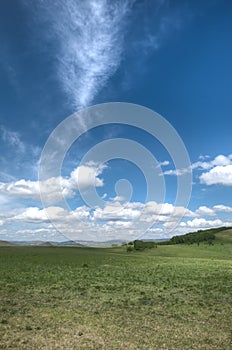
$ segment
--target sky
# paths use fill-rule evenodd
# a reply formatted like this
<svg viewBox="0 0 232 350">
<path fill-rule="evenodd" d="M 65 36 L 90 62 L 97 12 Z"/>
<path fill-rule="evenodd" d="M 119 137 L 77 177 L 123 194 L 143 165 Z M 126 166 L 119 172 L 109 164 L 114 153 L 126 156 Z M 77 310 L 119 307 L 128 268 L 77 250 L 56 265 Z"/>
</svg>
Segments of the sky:
<svg viewBox="0 0 232 350">
<path fill-rule="evenodd" d="M 31 240 L 58 241 L 70 240 L 91 241 L 130 240 L 137 238 L 159 239 L 207 228 L 232 225 L 232 154 L 231 141 L 232 121 L 231 116 L 232 98 L 232 2 L 223 0 L 204 1 L 132 0 L 56 0 L 19 0 L 13 1 L 1 0 L 0 5 L 0 203 L 0 240 L 21 241 Z"/>
</svg>

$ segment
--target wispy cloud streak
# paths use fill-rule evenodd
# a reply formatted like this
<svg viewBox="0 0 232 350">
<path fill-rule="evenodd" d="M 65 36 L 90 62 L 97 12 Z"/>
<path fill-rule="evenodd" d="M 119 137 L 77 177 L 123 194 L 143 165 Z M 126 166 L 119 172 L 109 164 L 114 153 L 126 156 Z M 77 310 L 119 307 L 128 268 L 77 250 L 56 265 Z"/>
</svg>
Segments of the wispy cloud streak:
<svg viewBox="0 0 232 350">
<path fill-rule="evenodd" d="M 62 86 L 75 110 L 89 105 L 102 87 L 104 86 L 109 78 L 117 69 L 122 58 L 123 48 L 123 35 L 127 17 L 130 11 L 132 3 L 131 1 L 89 0 L 84 1 L 66 0 L 60 0 L 45 9 L 49 12 L 52 29 L 58 41 L 58 53 L 57 57 L 58 67 L 58 75 L 61 82 Z"/>
<path fill-rule="evenodd" d="M 18 132 L 9 130 L 3 126 L 1 124 L 0 126 L 0 139 L 2 138 L 3 141 L 10 146 L 15 148 L 19 152 L 24 152 L 25 150 L 25 145 L 21 140 L 20 134 Z"/>
</svg>

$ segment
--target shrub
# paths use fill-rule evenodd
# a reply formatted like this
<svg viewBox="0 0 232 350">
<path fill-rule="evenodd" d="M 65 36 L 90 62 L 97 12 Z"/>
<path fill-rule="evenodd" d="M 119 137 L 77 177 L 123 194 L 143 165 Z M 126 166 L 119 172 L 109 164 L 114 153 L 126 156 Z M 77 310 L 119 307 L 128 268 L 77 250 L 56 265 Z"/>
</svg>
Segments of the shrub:
<svg viewBox="0 0 232 350">
<path fill-rule="evenodd" d="M 130 245 L 131 246 L 127 246 L 127 252 L 132 252 L 134 250 L 132 246 Z"/>
</svg>

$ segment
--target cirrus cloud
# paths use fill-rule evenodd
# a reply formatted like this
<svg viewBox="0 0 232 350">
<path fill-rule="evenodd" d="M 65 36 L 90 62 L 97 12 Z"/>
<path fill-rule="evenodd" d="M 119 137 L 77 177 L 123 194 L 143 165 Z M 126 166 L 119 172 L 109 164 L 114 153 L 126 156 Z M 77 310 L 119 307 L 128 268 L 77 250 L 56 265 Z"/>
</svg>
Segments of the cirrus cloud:
<svg viewBox="0 0 232 350">
<path fill-rule="evenodd" d="M 58 0 L 54 2 L 39 2 L 34 6 L 35 16 L 36 20 L 42 20 L 46 31 L 46 36 L 48 41 L 55 40 L 57 44 L 57 48 L 58 52 L 56 57 L 58 78 L 63 89 L 66 93 L 69 101 L 75 110 L 88 106 L 92 101 L 102 87 L 104 87 L 109 78 L 117 69 L 122 59 L 123 53 L 123 41 L 127 17 L 130 12 L 133 1 L 125 0 L 121 0 L 114 2 L 107 0 L 87 0 L 83 1 L 69 0 Z"/>
</svg>

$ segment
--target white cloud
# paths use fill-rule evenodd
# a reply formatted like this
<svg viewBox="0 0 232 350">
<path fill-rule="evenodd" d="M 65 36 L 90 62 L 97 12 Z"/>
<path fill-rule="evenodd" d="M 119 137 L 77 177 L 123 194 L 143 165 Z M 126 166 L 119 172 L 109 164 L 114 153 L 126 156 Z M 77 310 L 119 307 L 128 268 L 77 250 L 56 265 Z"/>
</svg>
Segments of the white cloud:
<svg viewBox="0 0 232 350">
<path fill-rule="evenodd" d="M 139 218 L 140 214 L 141 214 L 140 210 L 134 208 L 130 206 L 130 203 L 124 206 L 122 205 L 118 202 L 113 202 L 115 203 L 107 203 L 105 207 L 102 209 L 103 208 L 98 208 L 94 211 L 93 218 L 94 220 L 107 221 L 128 220 L 133 220 Z"/>
<path fill-rule="evenodd" d="M 200 155 L 199 158 L 201 161 L 205 160 L 210 158 L 210 156 L 208 155 Z"/>
<path fill-rule="evenodd" d="M 132 2 L 127 0 L 123 1 L 112 2 L 108 0 L 87 0 L 83 1 L 67 0 L 59 0 L 51 5 L 40 3 L 40 10 L 44 11 L 42 16 L 49 17 L 50 28 L 47 28 L 48 32 L 48 40 L 55 37 L 58 41 L 59 54 L 57 55 L 58 65 L 58 72 L 61 83 L 75 109 L 87 106 L 90 104 L 98 92 L 106 83 L 109 77 L 115 72 L 119 65 L 122 58 L 123 44 L 123 36 L 125 28 L 125 21 L 130 9 Z"/>
<path fill-rule="evenodd" d="M 93 162 L 89 163 L 85 164 L 87 165 L 82 165 L 78 167 L 71 173 L 70 180 L 74 185 L 74 187 L 84 189 L 82 188 L 86 188 L 90 186 L 103 187 L 104 183 L 103 179 L 98 177 L 98 176 L 102 174 L 103 170 L 107 168 L 107 166 L 103 164 L 99 165 Z"/>
<path fill-rule="evenodd" d="M 153 234 L 151 233 L 156 234 L 162 234 L 163 233 L 163 229 L 159 228 L 151 228 L 146 232 Z"/>
<path fill-rule="evenodd" d="M 191 168 L 183 168 L 181 169 L 177 169 L 164 171 L 161 175 L 168 175 L 181 176 L 187 173 L 191 172 Z"/>
<path fill-rule="evenodd" d="M 159 204 L 155 202 L 147 202 L 144 209 L 144 214 L 147 215 L 157 214 L 164 215 L 170 215 L 173 213 L 174 209 L 173 205 L 168 203 Z"/>
<path fill-rule="evenodd" d="M 169 161 L 165 160 L 166 161 L 159 162 L 159 166 L 167 166 L 171 163 Z"/>
<path fill-rule="evenodd" d="M 45 223 L 50 222 L 48 215 L 49 213 L 49 217 L 53 220 L 57 220 L 64 212 L 64 209 L 59 207 L 52 207 L 44 209 L 40 209 L 36 207 L 29 207 L 23 212 L 11 218 L 11 222 L 16 222 L 20 221 L 34 223 Z"/>
<path fill-rule="evenodd" d="M 89 210 L 86 206 L 78 207 L 76 210 L 68 212 L 68 211 L 58 206 L 48 207 L 49 208 L 40 209 L 37 207 L 30 207 L 21 213 L 12 217 L 9 221 L 12 222 L 16 222 L 39 223 L 49 223 L 51 222 L 60 224 L 64 223 L 73 225 L 73 222 L 79 222 L 88 218 L 89 216 Z"/>
<path fill-rule="evenodd" d="M 9 221 L 13 222 L 17 222 L 21 221 L 26 222 L 31 222 L 35 223 L 42 222 L 49 222 L 49 220 L 45 210 L 44 209 L 40 210 L 39 208 L 35 207 L 29 207 L 23 212 L 22 213 L 15 216 Z"/>
<path fill-rule="evenodd" d="M 0 215 L 1 234 L 7 233 L 9 237 L 19 238 L 28 235 L 28 239 L 39 237 L 43 234 L 46 239 L 56 239 L 58 231 L 64 235 L 63 240 L 69 239 L 103 241 L 114 239 L 121 239 L 128 240 L 143 236 L 149 237 L 153 234 L 157 239 L 161 234 L 164 238 L 173 234 L 172 230 L 175 226 L 175 234 L 185 233 L 201 229 L 223 226 L 232 226 L 231 221 L 223 221 L 220 217 L 216 216 L 213 220 L 208 220 L 206 217 L 214 212 L 232 212 L 232 208 L 222 205 L 216 205 L 211 209 L 205 206 L 198 208 L 195 213 L 190 210 L 180 207 L 176 207 L 169 203 L 159 204 L 155 202 L 149 202 L 145 204 L 140 202 L 133 202 L 121 204 L 113 201 L 107 202 L 103 208 L 97 207 L 92 209 L 86 206 L 77 207 L 75 210 L 67 210 L 58 206 L 51 206 L 47 208 L 30 207 L 9 212 L 1 212 Z M 181 222 L 177 224 L 178 218 L 182 218 Z M 19 229 L 15 231 L 15 227 L 24 227 Z M 187 220 L 186 217 L 192 217 L 192 220 Z"/>
<path fill-rule="evenodd" d="M 200 206 L 196 211 L 197 214 L 205 216 L 214 216 L 215 214 L 214 210 L 205 206 Z"/>
<path fill-rule="evenodd" d="M 0 192 L 4 194 L 11 195 L 19 197 L 37 199 L 39 199 L 39 183 L 35 181 L 33 181 L 21 179 L 17 181 L 13 182 L 6 183 L 0 182 Z"/>
<path fill-rule="evenodd" d="M 69 198 L 73 196 L 73 192 L 69 180 L 60 177 L 56 178 L 51 178 L 45 181 L 39 183 L 39 181 L 33 181 L 22 179 L 14 182 L 6 183 L 0 182 L 0 192 L 4 194 L 21 198 L 25 198 L 40 201 L 40 189 L 46 193 L 47 197 L 52 202 L 57 202 L 61 200 L 62 196 Z"/>
<path fill-rule="evenodd" d="M 227 206 L 223 205 L 216 205 L 212 208 L 216 211 L 222 212 L 226 212 L 228 213 L 232 212 L 232 207 Z"/>
<path fill-rule="evenodd" d="M 209 171 L 205 173 L 201 174 L 200 179 L 201 184 L 212 185 L 218 184 L 226 186 L 232 186 L 232 164 L 228 165 L 223 165 L 225 166 L 220 165 L 216 166 Z"/>
<path fill-rule="evenodd" d="M 226 166 L 230 164 L 231 162 L 231 155 L 227 156 L 227 157 L 223 155 L 219 155 L 210 163 L 214 166 Z"/>
<path fill-rule="evenodd" d="M 209 228 L 214 227 L 218 227 L 223 225 L 223 222 L 219 219 L 211 220 L 207 220 L 204 218 L 194 218 L 193 220 L 189 220 L 186 222 L 182 222 L 180 223 L 180 227 L 182 227 L 194 229 Z"/>
<path fill-rule="evenodd" d="M 111 200 L 114 202 L 120 202 L 125 201 L 125 198 L 122 196 L 116 196 L 114 197 L 110 197 L 110 201 Z"/>
<path fill-rule="evenodd" d="M 107 225 L 113 227 L 114 229 L 114 227 L 118 229 L 131 228 L 133 226 L 133 222 L 129 221 L 126 221 L 118 220 L 116 221 L 109 221 L 108 220 Z"/>
<path fill-rule="evenodd" d="M 59 202 L 63 198 L 71 198 L 75 196 L 75 191 L 79 189 L 83 189 L 87 188 L 91 186 L 98 187 L 102 187 L 104 183 L 103 179 L 99 177 L 99 176 L 107 166 L 105 165 L 100 165 L 92 162 L 78 167 L 71 172 L 70 177 L 65 178 L 61 177 L 53 177 L 41 182 L 37 181 L 33 181 L 22 179 L 17 181 L 6 183 L 0 181 L 0 193 L 8 195 L 40 201 L 40 194 L 41 192 L 46 194 L 46 200 L 50 203 L 55 203 Z"/>
<path fill-rule="evenodd" d="M 211 160 L 206 161 L 207 158 L 208 160 L 208 156 L 202 157 L 198 157 L 202 160 L 192 163 L 189 168 L 177 169 L 173 169 L 164 171 L 162 175 L 166 175 L 181 176 L 192 171 L 193 170 L 207 170 L 211 169 L 212 170 L 218 166 L 227 167 L 225 166 L 230 166 L 232 162 L 232 155 L 225 156 L 223 155 L 219 155 L 214 158 L 214 159 L 210 161 Z M 203 174 L 199 177 L 201 178 Z M 204 175 L 203 178 L 204 180 Z"/>
<path fill-rule="evenodd" d="M 144 211 L 143 210 L 144 215 L 149 215 L 153 214 L 160 215 L 170 215 L 174 217 L 181 217 L 185 216 L 190 217 L 195 216 L 195 214 L 187 208 L 175 206 L 169 203 L 163 203 L 159 204 L 155 202 L 149 202 L 145 204 Z"/>
<path fill-rule="evenodd" d="M 198 161 L 196 162 L 191 165 L 191 169 L 193 170 L 197 169 L 204 170 L 210 169 L 212 166 L 211 162 L 202 161 Z"/>
<path fill-rule="evenodd" d="M 231 155 L 227 156 L 221 155 L 219 155 L 214 158 L 214 159 L 210 161 L 211 160 L 205 161 L 199 161 L 192 164 L 192 169 L 196 169 L 199 168 L 205 170 L 207 170 L 214 167 L 215 166 L 223 166 L 228 165 L 231 163 L 231 159 L 232 159 Z"/>
</svg>

